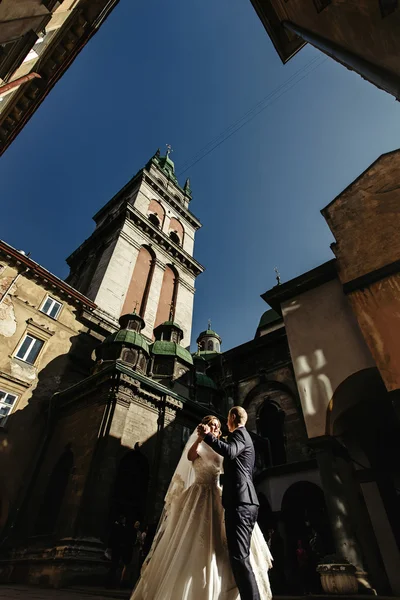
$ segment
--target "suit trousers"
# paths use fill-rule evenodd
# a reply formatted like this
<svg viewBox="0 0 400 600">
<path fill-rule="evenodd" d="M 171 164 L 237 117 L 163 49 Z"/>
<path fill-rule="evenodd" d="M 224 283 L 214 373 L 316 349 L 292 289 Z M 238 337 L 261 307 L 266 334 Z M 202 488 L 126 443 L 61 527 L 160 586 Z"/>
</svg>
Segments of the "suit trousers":
<svg viewBox="0 0 400 600">
<path fill-rule="evenodd" d="M 252 567 L 250 561 L 250 546 L 252 533 L 258 516 L 258 505 L 243 504 L 235 507 L 229 507 L 225 509 L 225 524 L 230 561 L 233 573 L 240 595 L 241 600 L 261 600 L 258 588 Z"/>
</svg>

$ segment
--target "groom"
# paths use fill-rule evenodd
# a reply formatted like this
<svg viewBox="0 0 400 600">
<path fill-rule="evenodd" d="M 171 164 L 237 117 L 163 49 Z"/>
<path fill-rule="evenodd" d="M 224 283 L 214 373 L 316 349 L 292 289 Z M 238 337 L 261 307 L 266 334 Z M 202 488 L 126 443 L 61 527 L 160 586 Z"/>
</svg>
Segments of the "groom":
<svg viewBox="0 0 400 600">
<path fill-rule="evenodd" d="M 245 410 L 238 406 L 230 409 L 228 416 L 228 428 L 230 432 L 226 442 L 220 440 L 212 435 L 208 426 L 201 423 L 198 427 L 198 435 L 217 453 L 224 457 L 224 481 L 222 497 L 222 501 L 225 511 L 225 523 L 229 554 L 233 573 L 240 595 L 241 600 L 260 600 L 257 584 L 250 562 L 250 546 L 252 533 L 257 519 L 259 504 L 253 482 L 253 473 L 255 461 L 255 452 L 252 440 L 245 427 L 248 418 Z"/>
</svg>

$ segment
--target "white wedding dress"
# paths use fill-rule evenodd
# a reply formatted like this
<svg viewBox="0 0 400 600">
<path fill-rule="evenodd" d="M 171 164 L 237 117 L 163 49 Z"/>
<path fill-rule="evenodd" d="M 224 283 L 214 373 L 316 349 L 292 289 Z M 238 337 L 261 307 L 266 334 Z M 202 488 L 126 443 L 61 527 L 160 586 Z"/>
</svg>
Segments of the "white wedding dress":
<svg viewBox="0 0 400 600">
<path fill-rule="evenodd" d="M 185 449 L 166 496 L 164 512 L 149 555 L 144 564 L 141 577 L 133 592 L 131 600 L 239 600 L 240 596 L 231 571 L 227 547 L 219 476 L 222 470 L 222 458 L 203 442 L 198 448 L 199 457 L 191 464 L 187 458 L 187 452 L 197 435 L 192 435 Z M 269 600 L 272 596 L 267 572 L 272 565 L 272 558 L 260 528 L 256 525 L 252 536 L 251 547 L 251 562 L 256 578 L 262 600 Z"/>
</svg>

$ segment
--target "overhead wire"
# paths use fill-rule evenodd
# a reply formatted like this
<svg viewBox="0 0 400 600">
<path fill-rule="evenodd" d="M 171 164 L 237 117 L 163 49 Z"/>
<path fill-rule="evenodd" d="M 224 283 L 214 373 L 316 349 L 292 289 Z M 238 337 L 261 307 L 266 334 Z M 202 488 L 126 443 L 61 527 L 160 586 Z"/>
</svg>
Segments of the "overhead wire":
<svg viewBox="0 0 400 600">
<path fill-rule="evenodd" d="M 278 86 L 271 91 L 252 107 L 228 127 L 221 132 L 221 133 L 211 140 L 193 156 L 182 163 L 181 168 L 185 168 L 187 164 L 191 163 L 195 159 L 205 150 L 211 145 L 218 141 L 223 136 L 240 123 L 244 119 L 252 113 L 278 91 L 283 88 L 305 70 L 320 59 L 320 55 L 317 55 L 307 63 L 304 65 Z"/>
<path fill-rule="evenodd" d="M 328 56 L 320 61 L 321 55 L 315 57 L 290 77 L 284 82 L 275 88 L 243 115 L 209 142 L 188 160 L 184 162 L 180 171 L 177 176 L 180 176 L 199 162 L 246 125 L 278 99 L 284 95 L 328 60 Z M 303 73 L 302 77 L 297 77 Z"/>
</svg>

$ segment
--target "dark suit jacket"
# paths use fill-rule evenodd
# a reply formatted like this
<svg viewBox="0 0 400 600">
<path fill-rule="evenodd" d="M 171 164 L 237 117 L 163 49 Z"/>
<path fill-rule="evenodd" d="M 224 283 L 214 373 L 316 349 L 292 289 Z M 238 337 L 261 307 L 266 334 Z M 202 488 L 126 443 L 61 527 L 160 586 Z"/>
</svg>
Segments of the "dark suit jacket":
<svg viewBox="0 0 400 600">
<path fill-rule="evenodd" d="M 208 433 L 203 440 L 216 452 L 224 457 L 223 470 L 224 468 L 224 483 L 222 497 L 222 502 L 225 509 L 230 508 L 234 508 L 243 504 L 249 504 L 259 506 L 259 503 L 253 482 L 253 474 L 255 462 L 255 452 L 253 442 L 247 430 L 243 427 L 239 427 L 229 434 L 226 442 L 218 439 Z"/>
</svg>

